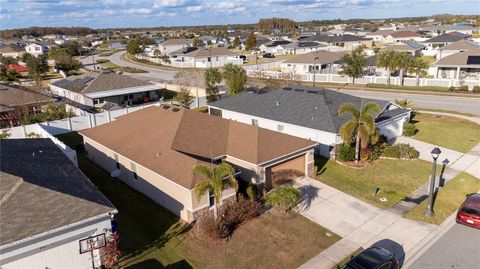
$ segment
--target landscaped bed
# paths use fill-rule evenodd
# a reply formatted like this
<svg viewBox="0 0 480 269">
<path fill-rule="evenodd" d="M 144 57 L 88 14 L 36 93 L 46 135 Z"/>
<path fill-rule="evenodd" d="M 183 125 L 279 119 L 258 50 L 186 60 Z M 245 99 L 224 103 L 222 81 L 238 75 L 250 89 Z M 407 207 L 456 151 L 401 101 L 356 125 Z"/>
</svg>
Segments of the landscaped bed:
<svg viewBox="0 0 480 269">
<path fill-rule="evenodd" d="M 396 85 L 390 84 L 392 85 L 382 84 L 369 83 L 365 85 L 370 88 L 374 88 L 393 89 L 407 90 L 424 91 L 431 91 L 448 92 L 450 91 L 449 87 L 435 86 L 406 86 Z"/>
<path fill-rule="evenodd" d="M 438 115 L 417 113 L 412 122 L 415 123 L 418 130 L 413 138 L 422 141 L 461 152 L 467 152 L 480 142 L 480 125 L 470 121 L 458 118 Z"/>
<path fill-rule="evenodd" d="M 134 190 L 123 183 L 110 177 L 107 173 L 85 158 L 83 151 L 79 150 L 77 154 L 80 169 L 84 172 L 115 206 L 119 212 L 115 217 L 118 221 L 120 237 L 120 245 L 123 255 L 121 262 L 123 268 L 210 268 L 249 268 L 253 266 L 257 268 L 296 268 L 321 252 L 340 239 L 337 235 L 331 233 L 327 236 L 327 230 L 296 213 L 288 218 L 273 215 L 267 212 L 257 218 L 249 220 L 238 227 L 227 242 L 212 243 L 197 239 L 199 234 L 196 227 L 192 228 L 186 223 L 142 194 Z M 58 138 L 72 148 L 81 148 L 81 138 L 76 132 L 58 136 Z"/>
<path fill-rule="evenodd" d="M 428 181 L 429 175 L 431 171 L 431 163 L 420 160 L 395 160 L 381 159 L 369 164 L 364 168 L 359 169 L 346 166 L 338 163 L 334 160 L 317 157 L 316 161 L 317 171 L 316 179 L 339 190 L 372 204 L 380 208 L 386 208 L 390 207 L 401 200 L 406 196 Z M 385 202 L 380 201 L 380 198 L 387 198 Z M 376 188 L 380 188 L 379 192 L 375 195 Z"/>
<path fill-rule="evenodd" d="M 441 224 L 443 221 L 457 210 L 466 198 L 466 195 L 477 192 L 480 188 L 480 179 L 478 179 L 469 174 L 463 172 L 445 185 L 446 186 L 439 189 L 434 206 L 434 215 L 431 219 L 425 216 L 425 211 L 429 200 L 425 200 L 404 216 L 407 218 L 428 223 Z"/>
</svg>

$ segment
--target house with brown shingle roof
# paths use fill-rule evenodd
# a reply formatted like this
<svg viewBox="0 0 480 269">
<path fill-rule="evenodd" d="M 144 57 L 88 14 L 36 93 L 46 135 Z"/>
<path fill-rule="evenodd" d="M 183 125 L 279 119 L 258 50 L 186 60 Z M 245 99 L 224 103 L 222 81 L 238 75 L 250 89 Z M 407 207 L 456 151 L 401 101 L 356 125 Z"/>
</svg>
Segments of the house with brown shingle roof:
<svg viewBox="0 0 480 269">
<path fill-rule="evenodd" d="M 435 78 L 462 79 L 470 79 L 480 81 L 480 49 L 477 48 L 466 51 L 460 52 L 441 58 L 440 60 L 433 64 L 434 69 Z"/>
<path fill-rule="evenodd" d="M 319 50 L 304 54 L 303 54 L 285 61 L 280 64 L 281 70 L 284 73 L 293 73 L 298 75 L 309 74 L 313 73 L 315 68 L 315 74 L 326 73 L 330 73 L 334 72 L 339 67 L 341 63 L 342 56 L 341 54 L 324 50 Z"/>
<path fill-rule="evenodd" d="M 252 182 L 260 189 L 270 189 L 279 184 L 313 173 L 313 149 L 317 143 L 312 141 L 229 120 L 171 105 L 163 105 L 146 108 L 120 117 L 113 122 L 79 132 L 83 137 L 88 158 L 107 171 L 132 187 L 148 196 L 161 205 L 187 221 L 195 220 L 195 215 L 214 207 L 213 201 L 206 196 L 198 200 L 193 190 L 194 186 L 203 179 L 192 175 L 192 169 L 199 164 L 213 166 L 225 161 L 235 167 L 237 179 Z M 222 194 L 225 200 L 235 198 L 235 190 L 228 189 Z"/>
<path fill-rule="evenodd" d="M 156 85 L 152 83 L 137 79 L 132 77 L 119 74 L 107 70 L 100 72 L 89 72 L 81 75 L 68 77 L 49 84 L 50 91 L 55 95 L 66 98 L 75 104 L 75 106 L 87 111 L 97 110 L 95 109 L 106 110 L 106 105 L 111 105 L 124 107 L 151 102 L 158 101 L 160 97 L 160 88 Z"/>
<path fill-rule="evenodd" d="M 26 53 L 25 48 L 22 47 L 15 44 L 8 44 L 0 46 L 0 55 L 1 55 L 5 57 L 12 57 L 14 58 L 21 57 Z"/>
<path fill-rule="evenodd" d="M 440 48 L 439 51 L 436 56 L 437 60 L 453 54 L 460 52 L 472 50 L 476 50 L 480 49 L 480 46 L 470 40 L 462 39 L 460 40 Z"/>
<path fill-rule="evenodd" d="M 168 39 L 163 42 L 159 44 L 159 49 L 161 54 L 169 56 L 172 52 L 179 50 L 183 48 L 191 47 L 193 44 L 193 40 L 189 39 Z"/>
<path fill-rule="evenodd" d="M 421 41 L 421 36 L 419 33 L 411 31 L 395 31 L 387 36 L 384 41 L 386 43 L 395 43 L 409 40 L 414 41 Z"/>
</svg>

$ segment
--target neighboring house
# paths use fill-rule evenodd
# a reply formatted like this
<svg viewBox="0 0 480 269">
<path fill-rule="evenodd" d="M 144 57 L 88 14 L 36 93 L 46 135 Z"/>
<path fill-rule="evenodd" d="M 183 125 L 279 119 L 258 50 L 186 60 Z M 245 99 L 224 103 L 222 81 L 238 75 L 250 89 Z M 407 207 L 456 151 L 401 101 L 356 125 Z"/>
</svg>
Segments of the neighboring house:
<svg viewBox="0 0 480 269">
<path fill-rule="evenodd" d="M 22 76 L 27 76 L 28 74 L 28 67 L 16 64 L 10 64 L 6 66 L 7 71 L 8 70 L 14 70 Z"/>
<path fill-rule="evenodd" d="M 440 48 L 466 38 L 466 36 L 455 32 L 453 33 L 439 35 L 424 41 L 422 43 L 426 45 L 427 49 L 431 50 L 434 49 Z"/>
<path fill-rule="evenodd" d="M 341 48 L 341 50 L 352 50 L 358 46 L 373 47 L 373 39 L 361 36 L 349 35 L 341 35 L 331 36 L 321 34 L 323 35 L 315 35 L 304 39 L 301 41 L 317 42 L 329 46 L 333 46 Z"/>
<path fill-rule="evenodd" d="M 281 51 L 283 49 L 282 46 L 292 43 L 290 41 L 284 40 L 274 40 L 260 45 L 259 48 L 261 52 L 266 53 L 279 54 L 279 52 L 277 50 L 278 47 Z"/>
<path fill-rule="evenodd" d="M 36 57 L 43 54 L 48 52 L 48 47 L 41 44 L 33 43 L 31 44 L 30 44 L 25 47 L 25 51 L 30 54 Z"/>
<path fill-rule="evenodd" d="M 108 236 L 112 231 L 112 219 L 117 210 L 63 152 L 51 139 L 0 139 L 0 184 L 1 188 L 0 249 L 0 263 L 2 269 L 36 268 L 58 268 L 83 269 L 93 267 L 90 253 L 80 254 L 79 241 L 95 235 L 103 235 Z M 102 262 L 102 255 L 100 250 L 94 250 L 93 255 L 95 267 L 100 269 Z"/>
<path fill-rule="evenodd" d="M 367 65 L 365 69 L 365 75 L 370 76 L 386 76 L 388 71 L 387 70 L 386 68 L 380 67 L 377 66 L 378 54 L 376 54 L 369 56 L 367 59 Z"/>
<path fill-rule="evenodd" d="M 458 41 L 442 47 L 440 48 L 438 53 L 436 56 L 437 60 L 447 56 L 460 52 L 472 50 L 476 50 L 480 49 L 480 46 L 475 43 L 475 42 L 468 40 L 463 39 Z"/>
<path fill-rule="evenodd" d="M 169 55 L 173 52 L 179 50 L 183 48 L 191 47 L 193 44 L 192 40 L 182 39 L 169 39 L 159 44 L 159 49 L 162 55 Z"/>
<path fill-rule="evenodd" d="M 196 184 L 204 179 L 192 174 L 192 169 L 198 165 L 214 166 L 222 162 L 227 162 L 235 168 L 237 179 L 254 183 L 260 189 L 269 189 L 282 183 L 306 175 L 311 176 L 313 172 L 313 150 L 315 142 L 237 122 L 228 120 L 172 105 L 161 105 L 147 108 L 119 117 L 113 122 L 79 132 L 84 137 L 86 156 L 108 172 L 116 176 L 127 184 L 146 195 L 184 220 L 191 222 L 200 214 L 213 208 L 214 204 L 212 193 L 197 199 L 193 189 Z M 235 198 L 236 192 L 232 189 L 227 189 L 223 193 L 224 202 Z"/>
<path fill-rule="evenodd" d="M 316 51 L 300 55 L 282 62 L 280 65 L 281 71 L 285 73 L 294 73 L 299 75 L 306 74 L 312 74 L 314 69 L 316 74 L 336 73 L 336 72 L 340 65 L 342 56 L 341 54 L 336 53 L 323 50 L 318 50 Z"/>
<path fill-rule="evenodd" d="M 223 47 L 211 48 L 207 48 L 201 47 L 196 50 L 180 55 L 175 58 L 171 58 L 171 64 L 175 66 L 182 67 L 204 68 L 215 67 L 221 67 L 229 63 L 234 64 L 242 64 L 244 60 L 240 58 L 240 54 L 234 52 L 227 49 Z"/>
<path fill-rule="evenodd" d="M 412 41 L 408 40 L 400 42 L 396 43 L 395 43 L 384 48 L 381 50 L 391 50 L 399 52 L 406 52 L 410 53 L 414 56 L 419 56 L 423 53 L 420 52 L 425 48 L 425 45 Z"/>
<path fill-rule="evenodd" d="M 395 32 L 395 30 L 389 29 L 387 30 L 378 30 L 374 32 L 368 33 L 366 33 L 364 37 L 373 39 L 373 41 L 378 42 L 384 42 L 386 37 L 394 32 Z"/>
<path fill-rule="evenodd" d="M 200 38 L 205 45 L 213 44 L 217 44 L 218 38 L 214 36 L 201 36 Z"/>
<path fill-rule="evenodd" d="M 457 53 L 441 58 L 440 60 L 433 64 L 434 69 L 432 74 L 437 78 L 460 79 L 473 79 L 480 80 L 480 49 L 473 49 L 471 50 L 465 51 Z"/>
<path fill-rule="evenodd" d="M 294 55 L 299 54 L 303 54 L 318 50 L 327 47 L 324 45 L 320 44 L 316 42 L 296 42 L 296 41 L 291 43 L 283 45 L 278 45 L 276 49 L 278 55 L 279 54 L 289 54 Z"/>
<path fill-rule="evenodd" d="M 406 41 L 421 41 L 421 36 L 419 33 L 411 31 L 396 31 L 386 36 L 384 42 L 387 43 L 394 43 Z"/>
<path fill-rule="evenodd" d="M 65 98 L 73 102 L 73 105 L 87 111 L 92 111 L 96 109 L 109 110 L 107 107 L 113 104 L 117 106 L 125 107 L 140 104 L 157 101 L 160 99 L 160 92 L 159 87 L 154 84 L 141 80 L 127 76 L 114 73 L 110 71 L 103 71 L 101 72 L 91 72 L 76 76 L 71 76 L 61 80 L 49 84 L 50 91 L 54 94 Z"/>
<path fill-rule="evenodd" d="M 10 44 L 6 44 L 8 45 L 4 45 L 0 46 L 0 55 L 7 57 L 20 58 L 25 54 L 25 48 L 18 45 Z"/>
<path fill-rule="evenodd" d="M 0 127 L 16 126 L 22 123 L 22 120 L 29 118 L 35 114 L 41 112 L 41 107 L 53 101 L 53 98 L 34 90 L 24 87 L 16 85 L 10 85 L 0 84 Z"/>
<path fill-rule="evenodd" d="M 375 118 L 376 124 L 381 134 L 385 135 L 389 140 L 402 135 L 403 131 L 403 124 L 409 121 L 411 111 L 400 107 L 390 102 L 370 99 L 364 99 L 335 91 L 315 88 L 284 88 L 264 93 L 245 92 L 235 96 L 231 96 L 208 104 L 210 114 L 217 115 L 223 118 L 249 124 L 303 138 L 318 142 L 317 151 L 324 156 L 329 156 L 331 150 L 336 144 L 343 143 L 339 135 L 339 131 L 343 123 L 350 119 L 350 115 L 338 116 L 338 110 L 341 104 L 350 102 L 360 107 L 362 103 L 374 102 L 380 105 L 381 111 Z"/>
<path fill-rule="evenodd" d="M 429 34 L 435 36 L 453 32 L 458 32 L 469 35 L 475 34 L 480 32 L 480 28 L 479 27 L 475 27 L 463 25 L 441 25 L 437 26 L 433 26 L 421 27 L 420 29 L 421 31 Z"/>
</svg>

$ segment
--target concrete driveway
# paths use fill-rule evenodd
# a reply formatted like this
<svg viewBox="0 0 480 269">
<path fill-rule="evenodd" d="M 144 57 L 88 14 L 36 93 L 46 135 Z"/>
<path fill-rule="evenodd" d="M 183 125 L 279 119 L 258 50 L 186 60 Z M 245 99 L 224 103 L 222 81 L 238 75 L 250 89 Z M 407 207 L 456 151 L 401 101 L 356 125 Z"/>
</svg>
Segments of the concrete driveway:
<svg viewBox="0 0 480 269">
<path fill-rule="evenodd" d="M 360 247 L 366 248 L 371 246 L 380 244 L 395 253 L 402 263 L 412 249 L 429 234 L 436 229 L 437 225 L 426 224 L 406 219 L 392 210 L 382 210 L 378 208 L 309 177 L 305 177 L 295 181 L 294 186 L 301 190 L 302 195 L 299 207 L 299 211 L 302 215 L 342 237 L 342 239 L 300 267 L 301 268 L 331 268 Z"/>
</svg>

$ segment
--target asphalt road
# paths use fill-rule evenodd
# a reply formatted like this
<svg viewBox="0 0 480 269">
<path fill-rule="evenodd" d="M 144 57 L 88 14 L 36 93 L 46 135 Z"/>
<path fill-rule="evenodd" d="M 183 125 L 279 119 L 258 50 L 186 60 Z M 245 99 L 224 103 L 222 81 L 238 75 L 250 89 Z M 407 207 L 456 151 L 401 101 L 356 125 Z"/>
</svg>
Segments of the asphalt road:
<svg viewBox="0 0 480 269">
<path fill-rule="evenodd" d="M 350 90 L 342 89 L 341 92 L 342 92 L 361 97 L 393 101 L 396 99 L 407 99 L 413 102 L 416 107 L 423 108 L 436 109 L 449 110 L 480 115 L 480 98 L 447 96 L 431 95 L 419 94 L 401 93 L 379 92 L 356 90 Z"/>
<path fill-rule="evenodd" d="M 408 268 L 413 269 L 467 269 L 480 268 L 480 230 L 456 224 L 436 242 L 412 265 Z"/>
<path fill-rule="evenodd" d="M 120 66 L 137 68 L 148 71 L 148 73 L 125 73 L 126 75 L 140 79 L 144 80 L 153 81 L 168 81 L 173 80 L 176 72 L 168 70 L 161 70 L 157 68 L 154 68 L 130 62 L 122 59 L 126 52 L 122 51 L 109 56 L 101 57 L 98 54 L 94 56 L 95 60 L 102 59 L 107 59 L 111 61 L 111 62 Z M 93 70 L 93 56 L 86 57 L 88 58 L 81 59 L 81 61 L 86 68 Z"/>
</svg>

